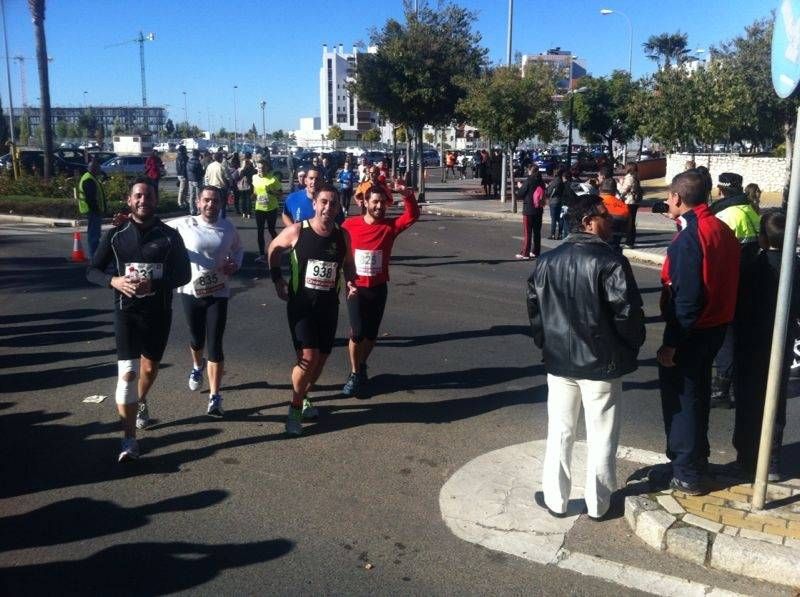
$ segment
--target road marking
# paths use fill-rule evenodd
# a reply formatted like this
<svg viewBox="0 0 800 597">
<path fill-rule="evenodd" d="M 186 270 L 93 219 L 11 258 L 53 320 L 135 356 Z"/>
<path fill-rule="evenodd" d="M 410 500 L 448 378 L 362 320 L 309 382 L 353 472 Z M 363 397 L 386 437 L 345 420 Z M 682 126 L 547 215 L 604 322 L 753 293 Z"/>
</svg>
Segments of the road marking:
<svg viewBox="0 0 800 597">
<path fill-rule="evenodd" d="M 553 565 L 588 576 L 658 595 L 680 596 L 735 595 L 711 586 L 581 553 L 569 551 L 563 548 L 566 535 L 571 530 L 582 510 L 583 484 L 586 456 L 586 444 L 582 441 L 575 442 L 572 462 L 573 488 L 568 510 L 571 515 L 564 518 L 554 518 L 534 503 L 534 494 L 541 489 L 541 477 L 546 440 L 538 440 L 503 448 L 479 456 L 462 467 L 449 478 L 440 491 L 439 503 L 443 521 L 457 537 L 478 545 L 545 565 Z M 617 452 L 618 458 L 645 465 L 653 465 L 666 461 L 664 454 L 620 445 Z"/>
</svg>

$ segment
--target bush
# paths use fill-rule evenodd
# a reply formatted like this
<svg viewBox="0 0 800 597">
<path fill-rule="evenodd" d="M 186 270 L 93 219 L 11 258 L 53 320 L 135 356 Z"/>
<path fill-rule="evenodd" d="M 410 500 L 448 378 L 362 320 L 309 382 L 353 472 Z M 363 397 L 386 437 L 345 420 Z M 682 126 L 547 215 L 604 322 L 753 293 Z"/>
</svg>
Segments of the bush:
<svg viewBox="0 0 800 597">
<path fill-rule="evenodd" d="M 75 180 L 62 175 L 56 176 L 48 180 L 38 177 L 25 174 L 16 180 L 8 173 L 4 173 L 0 178 L 0 196 L 22 196 L 56 198 L 72 198 Z"/>
</svg>

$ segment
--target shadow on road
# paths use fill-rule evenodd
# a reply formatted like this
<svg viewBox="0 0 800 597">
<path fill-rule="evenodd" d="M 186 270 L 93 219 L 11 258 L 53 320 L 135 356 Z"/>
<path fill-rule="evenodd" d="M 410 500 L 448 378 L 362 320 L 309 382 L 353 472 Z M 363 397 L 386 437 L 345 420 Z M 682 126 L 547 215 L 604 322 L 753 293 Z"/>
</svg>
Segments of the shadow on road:
<svg viewBox="0 0 800 597">
<path fill-rule="evenodd" d="M 0 569 L 0 593 L 11 595 L 73 594 L 78 595 L 161 595 L 200 587 L 226 570 L 266 562 L 283 556 L 293 550 L 293 543 L 283 538 L 255 542 L 210 545 L 184 542 L 152 542 L 128 543 L 107 548 L 82 560 L 64 561 Z"/>
<path fill-rule="evenodd" d="M 16 289 L 25 289 L 27 293 L 69 291 L 83 287 L 89 289 L 90 285 L 86 278 L 86 264 L 72 263 L 65 258 L 45 257 L 9 257 L 0 259 L 0 286 L 6 291 L 12 291 Z"/>
<path fill-rule="evenodd" d="M 4 551 L 67 543 L 85 540 L 131 530 L 148 525 L 152 516 L 170 512 L 182 512 L 210 507 L 223 501 L 229 493 L 221 490 L 206 490 L 195 493 L 167 499 L 138 507 L 126 508 L 109 501 L 86 498 L 73 498 L 54 503 L 26 513 L 0 519 L 0 551 Z"/>
<path fill-rule="evenodd" d="M 41 312 L 24 314 L 4 315 L 0 315 L 0 325 L 5 325 L 19 323 L 28 323 L 36 321 L 61 320 L 65 320 L 80 319 L 110 314 L 112 313 L 111 309 L 73 309 L 69 310 L 57 311 L 46 313 Z"/>
</svg>

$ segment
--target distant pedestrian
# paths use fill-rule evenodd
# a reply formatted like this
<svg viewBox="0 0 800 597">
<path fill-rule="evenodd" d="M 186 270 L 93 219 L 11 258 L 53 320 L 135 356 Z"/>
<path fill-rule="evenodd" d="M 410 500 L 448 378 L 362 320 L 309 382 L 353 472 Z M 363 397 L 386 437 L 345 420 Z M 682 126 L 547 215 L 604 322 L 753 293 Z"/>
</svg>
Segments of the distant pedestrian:
<svg viewBox="0 0 800 597">
<path fill-rule="evenodd" d="M 183 144 L 178 147 L 177 155 L 175 160 L 176 168 L 176 173 L 178 181 L 178 207 L 188 207 L 188 196 L 187 169 L 188 157 L 186 148 Z"/>
<path fill-rule="evenodd" d="M 527 307 L 535 344 L 540 348 L 547 376 L 548 396 L 548 429 L 542 481 L 544 504 L 553 516 L 566 515 L 571 488 L 571 457 L 581 405 L 584 410 L 587 443 L 585 497 L 588 516 L 600 520 L 609 510 L 611 493 L 616 489 L 616 454 L 619 435 L 622 376 L 637 370 L 637 355 L 645 339 L 644 317 L 641 298 L 629 261 L 609 246 L 612 230 L 611 218 L 600 199 L 590 194 L 574 198 L 568 211 L 569 234 L 561 245 L 543 255 L 537 260 L 527 286 Z"/>
<path fill-rule="evenodd" d="M 188 187 L 188 203 L 190 215 L 198 215 L 196 202 L 199 196 L 199 189 L 203 186 L 204 169 L 201 160 L 200 150 L 194 148 L 191 155 L 188 159 L 186 168 Z"/>
<path fill-rule="evenodd" d="M 760 211 L 760 206 L 761 190 L 759 186 L 754 183 L 750 183 L 745 187 L 744 191 L 750 202 L 755 211 L 758 212 Z"/>
<path fill-rule="evenodd" d="M 150 180 L 157 196 L 158 196 L 160 178 L 165 174 L 164 166 L 158 151 L 153 150 L 151 154 L 145 161 L 145 174 Z"/>
<path fill-rule="evenodd" d="M 527 178 L 523 181 L 517 181 L 516 198 L 522 202 L 523 226 L 523 238 L 521 250 L 516 256 L 517 259 L 528 259 L 538 257 L 541 253 L 541 233 L 545 196 L 545 186 L 538 168 L 533 164 L 529 164 L 527 168 Z"/>
<path fill-rule="evenodd" d="M 256 169 L 252 162 L 252 154 L 246 151 L 238 173 L 238 180 L 236 186 L 236 198 L 238 210 L 243 219 L 252 217 L 252 200 L 253 192 L 252 179 L 254 174 L 256 174 Z"/>
<path fill-rule="evenodd" d="M 600 184 L 599 193 L 602 201 L 612 218 L 612 226 L 613 234 L 610 243 L 614 249 L 621 252 L 622 249 L 621 244 L 622 238 L 628 229 L 629 223 L 629 212 L 628 207 L 622 200 L 617 197 L 617 184 L 615 179 L 612 177 L 606 179 Z"/>
<path fill-rule="evenodd" d="M 562 206 L 566 204 L 566 185 L 565 178 L 566 169 L 563 167 L 558 167 L 555 172 L 553 178 L 546 189 L 546 199 L 550 211 L 551 225 L 550 240 L 561 240 L 561 230 Z"/>
<path fill-rule="evenodd" d="M 502 175 L 502 155 L 499 149 L 495 149 L 492 153 L 490 160 L 490 176 L 492 187 L 492 194 L 498 199 L 500 195 L 500 191 Z"/>
<path fill-rule="evenodd" d="M 638 167 L 636 163 L 630 163 L 625 168 L 625 175 L 619 190 L 619 196 L 627 206 L 629 218 L 625 243 L 626 247 L 631 248 L 634 246 L 636 238 L 636 217 L 638 209 L 643 197 L 643 195 L 638 173 Z"/>
<path fill-rule="evenodd" d="M 87 218 L 87 239 L 89 254 L 89 259 L 91 259 L 98 247 L 101 235 L 102 219 L 106 210 L 106 201 L 105 190 L 99 178 L 101 171 L 98 161 L 93 158 L 89 162 L 87 171 L 81 177 L 78 184 L 78 201 L 79 213 Z"/>
</svg>

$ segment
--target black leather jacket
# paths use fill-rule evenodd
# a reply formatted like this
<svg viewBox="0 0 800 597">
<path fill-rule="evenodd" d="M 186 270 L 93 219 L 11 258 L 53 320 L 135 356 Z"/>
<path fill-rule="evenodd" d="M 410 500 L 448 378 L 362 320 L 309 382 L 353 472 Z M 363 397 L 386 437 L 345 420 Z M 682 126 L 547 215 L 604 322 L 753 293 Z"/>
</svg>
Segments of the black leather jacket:
<svg viewBox="0 0 800 597">
<path fill-rule="evenodd" d="M 560 246 L 540 256 L 528 281 L 527 306 L 535 343 L 542 351 L 546 371 L 553 375 L 578 379 L 603 380 L 613 379 L 636 370 L 638 352 L 645 339 L 643 303 L 628 260 L 617 253 L 598 236 L 586 233 L 571 233 Z"/>
</svg>

